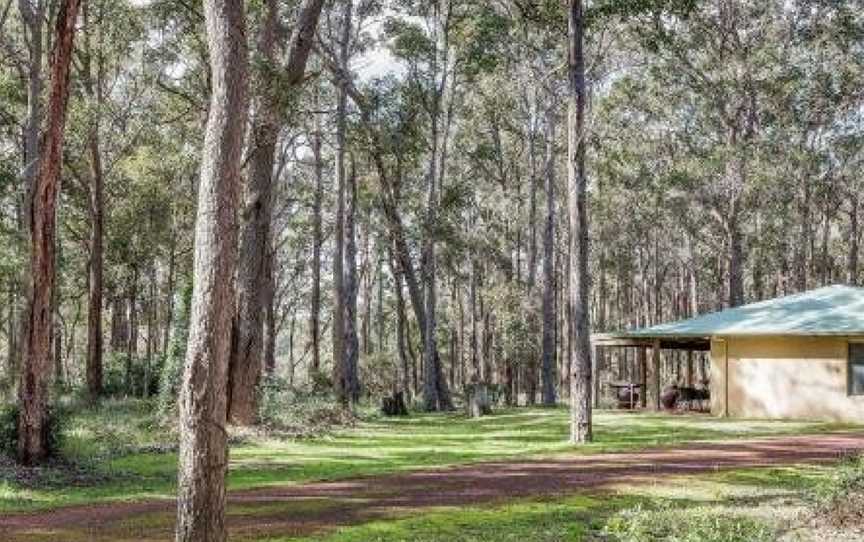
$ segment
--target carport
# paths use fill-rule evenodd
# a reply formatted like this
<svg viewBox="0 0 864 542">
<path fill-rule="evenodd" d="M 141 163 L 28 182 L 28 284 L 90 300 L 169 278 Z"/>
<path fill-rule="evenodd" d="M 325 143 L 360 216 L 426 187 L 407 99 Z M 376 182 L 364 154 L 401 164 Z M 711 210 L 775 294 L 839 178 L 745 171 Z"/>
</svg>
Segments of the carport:
<svg viewBox="0 0 864 542">
<path fill-rule="evenodd" d="M 661 350 L 668 350 L 699 352 L 709 352 L 711 343 L 710 336 L 705 336 L 659 330 L 655 327 L 614 333 L 598 333 L 591 336 L 592 345 L 594 349 L 594 363 L 593 380 L 594 386 L 593 395 L 596 407 L 600 396 L 600 381 L 597 361 L 603 353 L 603 349 L 620 348 L 636 349 L 636 358 L 641 378 L 639 385 L 643 391 L 640 395 L 641 406 L 659 411 L 661 407 L 660 403 L 661 385 L 660 378 Z M 692 374 L 692 367 L 687 370 Z"/>
</svg>

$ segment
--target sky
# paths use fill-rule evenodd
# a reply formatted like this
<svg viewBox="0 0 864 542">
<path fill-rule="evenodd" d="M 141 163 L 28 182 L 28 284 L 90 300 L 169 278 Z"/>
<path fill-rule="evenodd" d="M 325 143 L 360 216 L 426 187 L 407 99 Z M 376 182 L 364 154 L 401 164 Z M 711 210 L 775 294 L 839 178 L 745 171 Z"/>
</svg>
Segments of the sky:
<svg viewBox="0 0 864 542">
<path fill-rule="evenodd" d="M 364 55 L 355 60 L 352 67 L 362 81 L 366 81 L 391 74 L 399 75 L 404 72 L 404 69 L 384 45 L 378 45 Z M 373 35 L 377 41 L 380 37 L 383 30 L 383 22 L 387 15 L 385 12 L 385 15 L 370 23 L 367 31 Z M 153 0 L 130 0 L 132 5 L 142 7 L 149 5 Z"/>
<path fill-rule="evenodd" d="M 379 46 L 372 50 L 355 61 L 354 69 L 361 80 L 369 80 L 391 74 L 400 74 L 404 72 L 404 67 L 393 56 L 386 47 Z"/>
</svg>

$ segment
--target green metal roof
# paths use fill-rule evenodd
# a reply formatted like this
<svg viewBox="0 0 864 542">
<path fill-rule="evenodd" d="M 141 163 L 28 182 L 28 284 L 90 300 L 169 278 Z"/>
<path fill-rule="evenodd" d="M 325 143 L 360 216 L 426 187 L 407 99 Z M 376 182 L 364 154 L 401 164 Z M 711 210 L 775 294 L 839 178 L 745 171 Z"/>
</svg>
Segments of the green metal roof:
<svg viewBox="0 0 864 542">
<path fill-rule="evenodd" d="M 779 298 L 759 302 L 683 320 L 625 332 L 616 336 L 639 338 L 689 337 L 706 337 L 720 335 L 864 335 L 864 288 L 841 285 L 833 285 Z"/>
</svg>

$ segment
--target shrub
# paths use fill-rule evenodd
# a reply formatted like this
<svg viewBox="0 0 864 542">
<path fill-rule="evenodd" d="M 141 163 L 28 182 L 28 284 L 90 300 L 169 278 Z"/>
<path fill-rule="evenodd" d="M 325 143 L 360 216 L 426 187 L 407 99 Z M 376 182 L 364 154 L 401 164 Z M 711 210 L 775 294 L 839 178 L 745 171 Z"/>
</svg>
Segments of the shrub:
<svg viewBox="0 0 864 542">
<path fill-rule="evenodd" d="M 675 508 L 671 505 L 665 504 L 656 508 L 639 505 L 618 513 L 607 522 L 604 532 L 610 539 L 620 542 L 642 542 L 648 540 L 672 542 L 767 542 L 775 539 L 773 530 L 762 522 L 750 517 L 720 512 L 703 507 L 689 508 Z"/>
<path fill-rule="evenodd" d="M 103 369 L 103 394 L 108 397 L 118 397 L 126 394 L 126 360 L 127 356 L 123 353 L 111 352 L 105 358 Z"/>
<path fill-rule="evenodd" d="M 95 405 L 82 405 L 75 410 L 66 433 L 70 438 L 63 448 L 69 455 L 66 459 L 73 459 L 80 463 L 101 463 L 112 457 L 118 457 L 129 454 L 154 451 L 159 452 L 175 450 L 177 446 L 177 432 L 172 420 L 166 420 L 154 415 L 156 401 L 152 400 L 107 398 Z"/>
<path fill-rule="evenodd" d="M 123 397 L 127 396 L 142 397 L 144 393 L 144 384 L 146 369 L 146 359 L 133 355 L 130 362 L 126 353 L 113 352 L 108 355 L 104 366 L 103 387 L 103 392 L 106 397 Z M 148 390 L 150 395 L 154 395 L 158 391 L 161 373 L 162 359 L 154 357 L 149 370 L 149 385 Z"/>
<path fill-rule="evenodd" d="M 366 397 L 379 398 L 391 394 L 395 386 L 398 375 L 397 361 L 389 351 L 379 351 L 371 354 L 364 354 L 360 360 L 359 369 L 359 377 L 362 388 L 362 392 Z"/>
<path fill-rule="evenodd" d="M 273 376 L 269 376 L 263 379 L 259 391 L 259 418 L 262 424 L 269 429 L 287 433 L 291 436 L 300 437 L 316 436 L 329 432 L 334 428 L 353 424 L 356 420 L 353 414 L 339 406 L 331 395 L 305 392 L 292 387 L 286 379 Z"/>
<path fill-rule="evenodd" d="M 858 527 L 864 524 L 864 455 L 856 457 L 849 458 L 834 469 L 829 477 L 815 486 L 807 496 L 812 505 L 813 517 L 816 521 L 840 528 L 851 527 Z"/>
<path fill-rule="evenodd" d="M 10 457 L 14 458 L 17 454 L 18 430 L 18 424 L 20 412 L 18 405 L 14 404 L 0 408 L 0 452 Z M 43 426 L 43 436 L 45 440 L 49 457 L 58 457 L 63 441 L 63 434 L 67 417 L 59 407 L 53 405 L 48 407 L 47 417 Z"/>
<path fill-rule="evenodd" d="M 332 392 L 333 384 L 330 376 L 328 373 L 319 370 L 310 372 L 309 376 L 312 390 L 312 393 L 319 394 L 324 394 Z"/>
</svg>

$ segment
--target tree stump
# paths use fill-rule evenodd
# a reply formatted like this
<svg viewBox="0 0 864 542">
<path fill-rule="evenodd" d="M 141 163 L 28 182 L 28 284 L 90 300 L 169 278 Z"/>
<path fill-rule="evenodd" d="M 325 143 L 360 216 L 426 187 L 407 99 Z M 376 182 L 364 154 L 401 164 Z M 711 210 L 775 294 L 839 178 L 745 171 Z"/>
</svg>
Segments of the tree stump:
<svg viewBox="0 0 864 542">
<path fill-rule="evenodd" d="M 382 398 L 382 412 L 388 416 L 408 416 L 408 410 L 404 398 L 403 392 L 394 392 L 392 396 Z"/>
<path fill-rule="evenodd" d="M 488 385 L 484 383 L 476 383 L 468 386 L 466 390 L 466 403 L 469 417 L 476 418 L 492 413 L 489 389 Z"/>
</svg>

